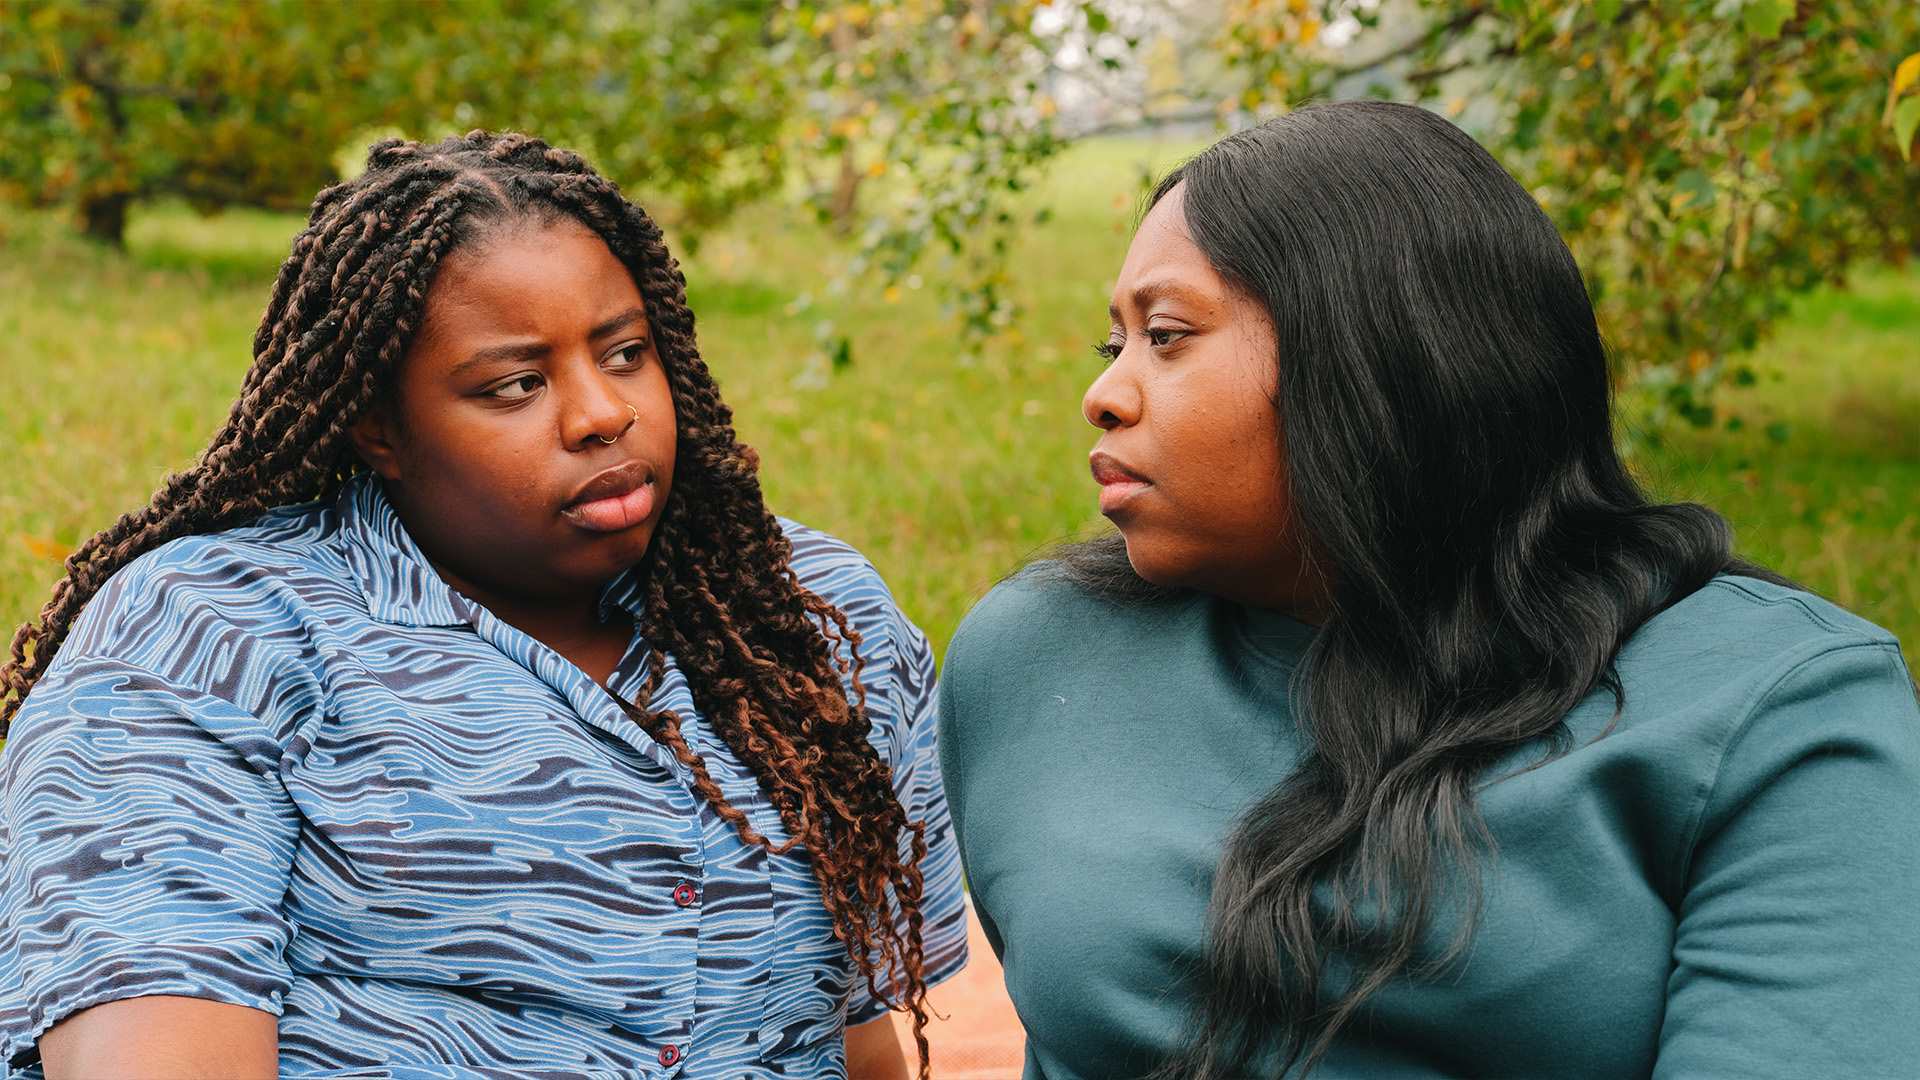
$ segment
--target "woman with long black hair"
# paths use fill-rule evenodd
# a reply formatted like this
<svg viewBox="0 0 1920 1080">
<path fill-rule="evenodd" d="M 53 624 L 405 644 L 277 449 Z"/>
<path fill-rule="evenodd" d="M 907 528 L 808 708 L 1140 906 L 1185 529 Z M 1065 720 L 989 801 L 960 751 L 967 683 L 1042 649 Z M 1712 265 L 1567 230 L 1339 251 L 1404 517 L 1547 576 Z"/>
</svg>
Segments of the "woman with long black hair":
<svg viewBox="0 0 1920 1080">
<path fill-rule="evenodd" d="M 1084 396 L 1101 507 L 1119 532 L 1031 566 L 986 597 L 953 639 L 941 692 L 944 774 L 972 894 L 1028 1034 L 1027 1077 L 1516 1076 L 1899 1076 L 1920 1068 L 1920 708 L 1897 642 L 1885 631 L 1734 556 L 1727 524 L 1707 507 L 1649 502 L 1612 443 L 1608 367 L 1580 271 L 1546 215 L 1485 151 L 1442 118 L 1406 105 L 1347 103 L 1310 107 L 1223 140 L 1162 180 L 1116 280 L 1104 369 Z"/>
</svg>

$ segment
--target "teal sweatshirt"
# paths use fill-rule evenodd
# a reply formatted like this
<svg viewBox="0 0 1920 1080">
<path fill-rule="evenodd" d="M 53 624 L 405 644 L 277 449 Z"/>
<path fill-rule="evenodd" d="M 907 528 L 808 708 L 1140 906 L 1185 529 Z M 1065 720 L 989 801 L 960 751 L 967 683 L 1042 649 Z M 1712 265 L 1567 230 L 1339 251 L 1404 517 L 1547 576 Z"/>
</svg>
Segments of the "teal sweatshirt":
<svg viewBox="0 0 1920 1080">
<path fill-rule="evenodd" d="M 1648 622 L 1617 658 L 1626 706 L 1612 732 L 1613 698 L 1598 691 L 1568 714 L 1573 750 L 1537 769 L 1538 747 L 1488 771 L 1477 800 L 1497 847 L 1480 860 L 1484 902 L 1468 955 L 1439 979 L 1404 979 L 1380 993 L 1313 1074 L 1317 1077 L 1920 1077 L 1920 708 L 1895 638 L 1814 595 L 1724 575 Z M 1028 1037 L 1027 1078 L 1110 1080 L 1144 1074 L 1190 1032 L 1211 882 L 1224 839 L 1240 814 L 1286 776 L 1302 749 L 1287 686 L 1314 634 L 1310 626 L 1199 595 L 1132 608 L 1092 597 L 1063 582 L 1029 574 L 998 587 L 966 618 L 949 648 L 940 691 L 942 768 L 972 895 Z M 1459 909 L 1453 896 L 1429 940 L 1442 947 Z"/>
</svg>

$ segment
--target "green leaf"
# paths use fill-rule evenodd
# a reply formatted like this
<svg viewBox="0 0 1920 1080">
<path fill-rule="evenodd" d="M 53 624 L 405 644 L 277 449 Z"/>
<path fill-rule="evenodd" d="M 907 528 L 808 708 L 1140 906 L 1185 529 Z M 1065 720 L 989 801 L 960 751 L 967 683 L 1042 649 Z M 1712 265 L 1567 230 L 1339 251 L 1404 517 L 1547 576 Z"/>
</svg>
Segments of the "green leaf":
<svg viewBox="0 0 1920 1080">
<path fill-rule="evenodd" d="M 1893 125 L 1895 140 L 1904 160 L 1911 161 L 1912 144 L 1916 128 L 1920 128 L 1920 96 L 1906 98 L 1897 108 L 1893 120 Z"/>
<path fill-rule="evenodd" d="M 1686 114 L 1697 133 L 1704 136 L 1710 132 L 1715 118 L 1720 108 L 1720 101 L 1708 94 L 1699 98 L 1686 110 Z"/>
<path fill-rule="evenodd" d="M 842 335 L 833 343 L 830 355 L 832 369 L 837 373 L 851 367 L 853 361 L 852 352 L 852 344 L 849 337 Z"/>
<path fill-rule="evenodd" d="M 1689 169 L 1675 178 L 1674 187 L 1677 194 L 1683 194 L 1688 197 L 1678 205 L 1689 210 L 1699 210 L 1713 204 L 1717 195 L 1717 190 L 1710 176 L 1699 169 Z"/>
<path fill-rule="evenodd" d="M 1786 22 L 1792 18 L 1795 8 L 1794 0 L 1749 0 L 1742 14 L 1743 27 L 1749 36 L 1765 40 L 1770 40 L 1779 36 Z"/>
</svg>

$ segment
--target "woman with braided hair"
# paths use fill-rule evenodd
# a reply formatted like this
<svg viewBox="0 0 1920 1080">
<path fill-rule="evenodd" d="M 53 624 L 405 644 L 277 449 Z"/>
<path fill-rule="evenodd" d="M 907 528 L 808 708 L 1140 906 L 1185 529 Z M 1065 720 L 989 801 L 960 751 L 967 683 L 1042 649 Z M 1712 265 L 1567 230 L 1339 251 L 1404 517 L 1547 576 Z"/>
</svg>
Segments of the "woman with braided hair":
<svg viewBox="0 0 1920 1080">
<path fill-rule="evenodd" d="M 577 156 L 521 135 L 477 133 L 429 145 L 390 140 L 373 146 L 364 175 L 321 192 L 275 283 L 240 398 L 199 462 L 75 553 L 40 618 L 15 635 L 0 694 L 0 1030 L 9 1076 L 318 1075 L 905 1076 L 888 1010 L 911 1013 L 922 1078 L 928 1076 L 925 991 L 965 964 L 963 901 L 934 749 L 931 652 L 862 556 L 827 535 L 773 516 L 697 345 L 682 277 L 653 222 Z"/>
</svg>

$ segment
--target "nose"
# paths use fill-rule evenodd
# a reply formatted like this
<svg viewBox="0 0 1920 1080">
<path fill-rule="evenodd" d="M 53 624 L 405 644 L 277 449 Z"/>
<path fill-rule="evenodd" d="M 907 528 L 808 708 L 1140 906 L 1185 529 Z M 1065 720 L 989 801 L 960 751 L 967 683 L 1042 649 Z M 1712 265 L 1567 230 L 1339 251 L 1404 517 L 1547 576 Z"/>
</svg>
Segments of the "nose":
<svg viewBox="0 0 1920 1080">
<path fill-rule="evenodd" d="M 619 393 L 617 384 L 594 364 L 592 373 L 568 380 L 554 388 L 563 392 L 564 402 L 561 418 L 563 445 L 572 450 L 585 450 L 618 441 L 637 421 L 637 410 Z"/>
<path fill-rule="evenodd" d="M 1089 423 L 1105 431 L 1139 422 L 1141 408 L 1140 388 L 1123 353 L 1098 375 L 1083 396 L 1082 414 Z"/>
</svg>

